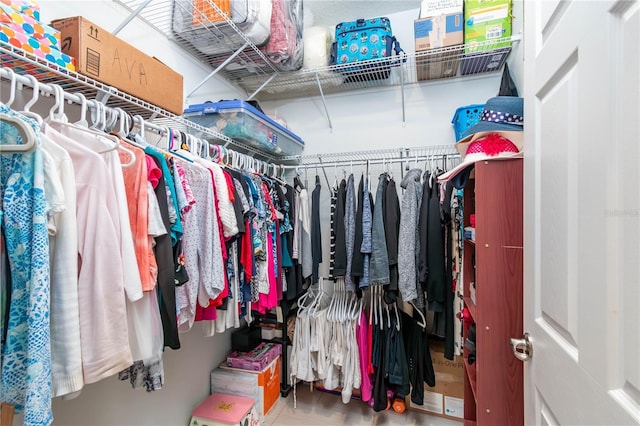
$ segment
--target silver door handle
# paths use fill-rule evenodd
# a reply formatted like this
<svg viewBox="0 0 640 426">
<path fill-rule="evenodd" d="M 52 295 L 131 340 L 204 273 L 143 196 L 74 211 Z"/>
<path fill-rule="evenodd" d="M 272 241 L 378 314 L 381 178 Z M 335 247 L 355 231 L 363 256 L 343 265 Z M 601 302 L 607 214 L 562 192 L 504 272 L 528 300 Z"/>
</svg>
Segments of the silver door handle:
<svg viewBox="0 0 640 426">
<path fill-rule="evenodd" d="M 511 338 L 510 343 L 515 357 L 522 361 L 527 361 L 531 359 L 533 355 L 533 347 L 532 343 L 529 338 L 530 337 L 529 333 L 525 333 L 522 339 Z"/>
</svg>

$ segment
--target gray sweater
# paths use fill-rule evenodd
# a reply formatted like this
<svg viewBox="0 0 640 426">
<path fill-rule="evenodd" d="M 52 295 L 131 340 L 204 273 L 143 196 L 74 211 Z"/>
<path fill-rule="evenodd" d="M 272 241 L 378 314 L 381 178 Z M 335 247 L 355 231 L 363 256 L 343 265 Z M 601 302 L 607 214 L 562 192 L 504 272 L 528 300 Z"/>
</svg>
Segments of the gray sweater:
<svg viewBox="0 0 640 426">
<path fill-rule="evenodd" d="M 416 264 L 418 248 L 418 234 L 417 230 L 419 206 L 422 194 L 421 176 L 423 172 L 419 169 L 411 169 L 405 176 L 401 183 L 401 187 L 405 190 L 402 200 L 399 239 L 403 243 L 399 245 L 398 259 L 399 279 L 398 286 L 403 300 L 407 302 L 414 300 L 418 297 L 417 290 L 417 271 Z"/>
</svg>

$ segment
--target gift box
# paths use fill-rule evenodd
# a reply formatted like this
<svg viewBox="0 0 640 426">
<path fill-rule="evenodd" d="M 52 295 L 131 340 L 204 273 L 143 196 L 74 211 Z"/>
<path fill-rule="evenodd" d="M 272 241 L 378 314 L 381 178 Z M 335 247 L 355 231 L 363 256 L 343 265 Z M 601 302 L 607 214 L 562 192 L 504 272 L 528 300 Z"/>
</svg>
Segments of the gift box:
<svg viewBox="0 0 640 426">
<path fill-rule="evenodd" d="M 14 8 L 3 3 L 0 3 L 0 23 L 26 35 L 34 38 L 40 42 L 40 45 L 46 46 L 52 49 L 61 50 L 60 41 L 60 32 L 52 27 L 41 23 L 36 19 L 26 14 L 22 13 Z"/>
<path fill-rule="evenodd" d="M 36 21 L 40 21 L 40 8 L 38 2 L 31 0 L 0 0 L 0 4 L 6 5 L 21 13 L 30 17 L 36 20 Z"/>
<path fill-rule="evenodd" d="M 227 366 L 247 370 L 260 371 L 267 367 L 271 362 L 280 356 L 281 352 L 281 344 L 265 343 L 264 342 L 259 344 L 256 348 L 248 352 L 231 352 L 227 358 Z"/>
<path fill-rule="evenodd" d="M 76 71 L 75 59 L 70 56 L 65 54 L 58 50 L 50 47 L 34 37 L 25 34 L 4 23 L 0 23 L 0 42 L 5 43 L 20 49 L 53 63 L 62 68 L 72 71 Z"/>
</svg>

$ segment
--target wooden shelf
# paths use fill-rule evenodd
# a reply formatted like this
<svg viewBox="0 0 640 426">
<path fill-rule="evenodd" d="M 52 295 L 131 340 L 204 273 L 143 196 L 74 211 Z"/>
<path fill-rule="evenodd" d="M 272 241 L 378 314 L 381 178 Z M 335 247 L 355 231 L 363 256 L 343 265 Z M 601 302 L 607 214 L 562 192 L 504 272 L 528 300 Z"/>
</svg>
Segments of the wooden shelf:
<svg viewBox="0 0 640 426">
<path fill-rule="evenodd" d="M 477 401 L 477 387 L 476 366 L 476 362 L 472 366 L 468 362 L 468 351 L 469 350 L 465 349 L 464 362 L 465 369 L 472 391 L 474 399 Z"/>
<path fill-rule="evenodd" d="M 468 348 L 464 352 L 465 378 L 465 425 L 505 425 L 522 426 L 524 422 L 523 363 L 515 358 L 508 343 L 510 337 L 523 335 L 522 316 L 523 249 L 522 210 L 522 160 L 513 159 L 502 161 L 488 161 L 478 162 L 475 167 L 475 179 L 470 179 L 464 190 L 465 225 L 469 223 L 472 211 L 476 216 L 476 241 L 465 240 L 463 256 L 464 303 L 476 325 L 476 360 L 471 366 L 468 362 Z M 470 285 L 476 283 L 475 304 L 470 297 Z"/>
</svg>

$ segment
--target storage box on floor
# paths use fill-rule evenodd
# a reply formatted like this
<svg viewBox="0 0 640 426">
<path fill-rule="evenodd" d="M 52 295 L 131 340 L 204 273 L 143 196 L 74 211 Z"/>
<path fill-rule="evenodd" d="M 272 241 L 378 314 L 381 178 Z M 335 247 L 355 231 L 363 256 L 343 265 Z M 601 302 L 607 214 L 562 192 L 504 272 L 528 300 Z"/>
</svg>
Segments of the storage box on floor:
<svg viewBox="0 0 640 426">
<path fill-rule="evenodd" d="M 465 53 L 461 68 L 461 75 L 493 71 L 499 70 L 502 66 L 511 49 L 511 43 L 510 39 L 512 30 L 511 15 L 511 0 L 465 0 L 464 9 L 464 33 Z"/>
<path fill-rule="evenodd" d="M 463 35 L 463 0 L 424 0 L 421 6 L 420 18 L 414 21 L 417 80 L 425 80 L 452 77 L 456 76 L 462 51 Z M 433 49 L 450 48 L 443 52 L 433 52 Z M 453 48 L 460 45 L 459 49 Z"/>
<path fill-rule="evenodd" d="M 275 405 L 280 397 L 280 358 L 278 357 L 269 364 L 265 369 L 258 371 L 243 370 L 229 367 L 225 364 L 212 371 L 211 376 L 211 393 L 217 392 L 249 397 L 256 401 L 256 408 L 259 416 L 262 420 Z"/>
<path fill-rule="evenodd" d="M 454 360 L 449 360 L 444 357 L 444 342 L 431 339 L 429 342 L 431 355 L 436 378 L 436 385 L 433 387 L 424 384 L 424 401 L 422 405 L 418 405 L 411 402 L 410 395 L 406 397 L 406 405 L 408 409 L 442 417 L 458 420 L 464 418 L 464 362 L 462 356 L 454 357 Z"/>
<path fill-rule="evenodd" d="M 240 100 L 226 100 L 218 102 L 212 102 L 189 106 L 184 112 L 184 117 L 198 124 L 216 131 L 233 139 L 277 155 L 296 155 L 302 152 L 304 145 L 302 139 L 258 110 L 247 102 Z M 195 135 L 203 138 L 207 135 Z"/>
<path fill-rule="evenodd" d="M 197 407 L 193 410 L 191 419 L 190 426 L 247 426 L 259 424 L 259 419 L 255 409 L 255 401 L 251 398 L 228 394 L 218 393 L 214 393 L 208 397 Z"/>
<path fill-rule="evenodd" d="M 83 17 L 72 17 L 53 21 L 51 25 L 62 33 L 62 51 L 76 59 L 77 72 L 99 81 L 176 114 L 181 114 L 183 110 L 183 77 L 155 58 L 147 55 Z"/>
</svg>

